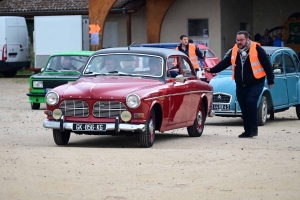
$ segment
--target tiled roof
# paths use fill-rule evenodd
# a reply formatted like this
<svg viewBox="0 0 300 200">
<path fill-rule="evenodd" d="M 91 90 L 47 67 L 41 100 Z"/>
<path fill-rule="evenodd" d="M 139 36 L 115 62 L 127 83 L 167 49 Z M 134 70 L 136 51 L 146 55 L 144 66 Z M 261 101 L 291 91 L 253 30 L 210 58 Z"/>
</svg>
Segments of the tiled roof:
<svg viewBox="0 0 300 200">
<path fill-rule="evenodd" d="M 77 10 L 88 11 L 88 4 L 89 0 L 4 0 L 0 1 L 0 14 L 1 16 L 1 12 L 23 12 L 21 13 L 40 11 L 75 11 Z M 112 6 L 112 11 L 116 11 L 122 9 L 130 9 L 136 11 L 141 5 L 145 3 L 145 0 L 117 0 L 113 7 Z"/>
</svg>

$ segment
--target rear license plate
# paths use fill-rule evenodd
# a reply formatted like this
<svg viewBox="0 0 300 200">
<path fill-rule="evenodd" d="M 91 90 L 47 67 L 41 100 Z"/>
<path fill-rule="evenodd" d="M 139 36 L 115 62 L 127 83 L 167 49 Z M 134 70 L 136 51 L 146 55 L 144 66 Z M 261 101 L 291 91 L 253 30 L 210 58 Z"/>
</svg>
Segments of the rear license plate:
<svg viewBox="0 0 300 200">
<path fill-rule="evenodd" d="M 73 131 L 106 131 L 106 124 L 86 124 L 74 123 L 73 126 Z"/>
<path fill-rule="evenodd" d="M 213 110 L 229 110 L 230 109 L 230 105 L 228 104 L 213 104 Z"/>
</svg>

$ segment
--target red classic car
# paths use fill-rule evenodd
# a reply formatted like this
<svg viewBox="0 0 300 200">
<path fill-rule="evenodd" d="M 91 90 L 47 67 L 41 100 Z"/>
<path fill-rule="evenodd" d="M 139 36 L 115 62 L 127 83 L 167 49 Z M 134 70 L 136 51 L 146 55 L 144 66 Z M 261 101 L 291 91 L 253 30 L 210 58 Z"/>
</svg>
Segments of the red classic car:
<svg viewBox="0 0 300 200">
<path fill-rule="evenodd" d="M 198 137 L 202 135 L 205 120 L 207 116 L 215 115 L 211 110 L 212 102 L 212 88 L 209 84 L 198 79 L 190 61 L 186 55 L 178 51 L 169 49 L 138 47 L 120 47 L 100 50 L 91 55 L 80 78 L 75 82 L 56 87 L 46 94 L 47 109 L 45 113 L 47 117 L 42 126 L 53 129 L 54 142 L 58 145 L 66 145 L 69 141 L 70 133 L 96 135 L 128 135 L 139 134 L 140 146 L 145 147 L 152 147 L 155 137 L 155 131 L 162 132 L 187 126 L 188 135 L 192 137 Z M 175 61 L 179 64 L 175 67 L 169 69 L 169 64 Z"/>
</svg>

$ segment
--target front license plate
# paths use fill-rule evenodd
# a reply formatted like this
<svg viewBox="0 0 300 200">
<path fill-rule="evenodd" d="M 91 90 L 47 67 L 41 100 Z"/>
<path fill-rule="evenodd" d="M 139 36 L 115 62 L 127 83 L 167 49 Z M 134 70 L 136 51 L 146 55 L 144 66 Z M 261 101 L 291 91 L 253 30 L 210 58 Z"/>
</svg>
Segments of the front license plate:
<svg viewBox="0 0 300 200">
<path fill-rule="evenodd" d="M 106 131 L 106 124 L 86 124 L 74 123 L 73 126 L 73 131 Z"/>
<path fill-rule="evenodd" d="M 51 88 L 45 88 L 45 91 L 46 93 L 50 91 L 51 90 L 53 89 Z"/>
<path fill-rule="evenodd" d="M 230 105 L 228 104 L 213 104 L 213 110 L 229 110 L 230 109 Z"/>
</svg>

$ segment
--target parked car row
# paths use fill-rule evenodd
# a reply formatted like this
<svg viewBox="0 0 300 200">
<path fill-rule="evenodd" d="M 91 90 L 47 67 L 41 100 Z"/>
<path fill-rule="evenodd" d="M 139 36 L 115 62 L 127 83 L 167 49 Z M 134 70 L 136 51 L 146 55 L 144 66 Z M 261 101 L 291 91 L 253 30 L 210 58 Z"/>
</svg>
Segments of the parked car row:
<svg viewBox="0 0 300 200">
<path fill-rule="evenodd" d="M 235 82 L 231 79 L 232 71 L 230 66 L 212 79 L 209 84 L 197 78 L 196 73 L 188 57 L 184 54 L 171 48 L 125 47 L 104 49 L 94 52 L 68 52 L 58 53 L 50 56 L 47 65 L 41 73 L 30 77 L 30 90 L 28 94 L 32 109 L 40 109 L 40 103 L 46 103 L 47 110 L 45 112 L 47 118 L 42 125 L 46 128 L 53 129 L 54 142 L 58 145 L 66 145 L 69 140 L 71 133 L 95 135 L 139 135 L 140 145 L 144 147 L 151 147 L 154 142 L 156 130 L 162 132 L 178 128 L 186 127 L 190 137 L 198 137 L 202 135 L 205 121 L 208 116 L 237 117 L 242 117 L 235 93 Z M 300 120 L 300 63 L 296 54 L 291 48 L 263 47 L 267 53 L 274 68 L 275 82 L 273 89 L 269 89 L 266 82 L 257 106 L 259 110 L 259 125 L 265 125 L 269 113 L 270 119 L 274 119 L 274 113 L 286 110 L 294 106 L 298 117 Z M 170 67 L 173 63 L 179 63 L 174 67 Z"/>
</svg>

